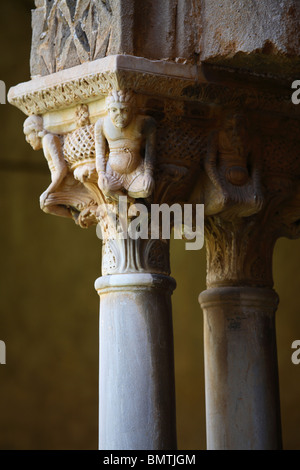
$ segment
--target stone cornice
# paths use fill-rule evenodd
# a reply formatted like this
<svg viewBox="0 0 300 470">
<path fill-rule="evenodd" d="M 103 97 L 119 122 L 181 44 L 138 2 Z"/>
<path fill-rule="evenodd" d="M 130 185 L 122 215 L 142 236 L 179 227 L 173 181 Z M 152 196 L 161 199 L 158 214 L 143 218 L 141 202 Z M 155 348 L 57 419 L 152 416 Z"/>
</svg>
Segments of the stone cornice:
<svg viewBox="0 0 300 470">
<path fill-rule="evenodd" d="M 241 74 L 225 68 L 205 64 L 198 66 L 187 63 L 176 63 L 163 60 L 153 60 L 127 55 L 113 55 L 64 70 L 46 76 L 34 78 L 28 82 L 22 83 L 10 89 L 8 95 L 8 101 L 28 115 L 42 115 L 49 112 L 63 110 L 79 104 L 96 101 L 108 95 L 112 89 L 131 89 L 138 93 L 159 97 L 184 100 L 223 106 L 238 106 L 242 103 L 248 109 L 258 109 L 299 118 L 300 107 L 293 105 L 291 101 L 292 90 L 289 84 L 270 79 L 266 77 Z"/>
<path fill-rule="evenodd" d="M 35 78 L 28 82 L 22 83 L 10 89 L 8 96 L 8 101 L 28 115 L 40 115 L 53 110 L 64 109 L 77 104 L 90 102 L 105 96 L 113 89 L 134 89 L 137 93 L 152 94 L 175 98 L 181 96 L 184 88 L 205 81 L 199 67 L 188 64 L 180 64 L 163 61 L 154 61 L 138 57 L 123 55 L 115 55 L 100 59 L 45 76 Z"/>
</svg>

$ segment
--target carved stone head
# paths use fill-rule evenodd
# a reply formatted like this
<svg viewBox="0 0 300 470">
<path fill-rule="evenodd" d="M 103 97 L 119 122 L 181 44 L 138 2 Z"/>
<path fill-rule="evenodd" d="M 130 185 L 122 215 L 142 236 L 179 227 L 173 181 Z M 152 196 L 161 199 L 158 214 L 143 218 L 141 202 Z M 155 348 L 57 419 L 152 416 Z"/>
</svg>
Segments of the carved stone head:
<svg viewBox="0 0 300 470">
<path fill-rule="evenodd" d="M 27 118 L 24 123 L 23 128 L 26 139 L 27 142 L 31 145 L 34 150 L 38 150 L 42 148 L 42 138 L 44 135 L 43 119 L 39 116 L 34 115 Z"/>
<path fill-rule="evenodd" d="M 119 91 L 114 90 L 106 99 L 106 108 L 109 113 L 111 120 L 115 127 L 120 128 L 125 128 L 130 123 L 132 119 L 134 114 L 135 104 L 135 97 L 132 91 L 119 90 Z"/>
</svg>

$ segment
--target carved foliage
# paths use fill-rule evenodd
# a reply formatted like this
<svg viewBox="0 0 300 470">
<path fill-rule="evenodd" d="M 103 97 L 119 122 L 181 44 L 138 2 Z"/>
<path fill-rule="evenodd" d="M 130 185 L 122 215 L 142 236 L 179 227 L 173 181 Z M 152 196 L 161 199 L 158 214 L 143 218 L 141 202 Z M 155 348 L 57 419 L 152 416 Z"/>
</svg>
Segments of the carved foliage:
<svg viewBox="0 0 300 470">
<path fill-rule="evenodd" d="M 169 249 L 169 244 L 167 240 L 156 240 L 148 239 L 144 240 L 140 239 L 135 240 L 128 238 L 126 239 L 119 239 L 107 240 L 102 246 L 102 274 L 104 275 L 120 273 L 145 272 L 158 273 L 168 275 L 170 274 Z"/>
<path fill-rule="evenodd" d="M 207 256 L 207 283 L 208 287 L 224 286 L 229 285 L 246 285 L 260 287 L 272 287 L 273 282 L 272 275 L 272 259 L 273 249 L 276 239 L 276 234 L 271 232 L 264 224 L 264 231 L 262 232 L 263 217 L 259 216 L 255 216 L 233 220 L 225 220 L 216 216 L 211 216 L 206 218 L 205 229 L 205 233 Z"/>
</svg>

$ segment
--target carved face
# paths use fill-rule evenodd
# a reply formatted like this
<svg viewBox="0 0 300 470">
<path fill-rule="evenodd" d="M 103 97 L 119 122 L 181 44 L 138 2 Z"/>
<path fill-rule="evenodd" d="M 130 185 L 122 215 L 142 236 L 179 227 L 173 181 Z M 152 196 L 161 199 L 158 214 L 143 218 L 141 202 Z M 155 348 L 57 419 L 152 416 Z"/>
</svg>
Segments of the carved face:
<svg viewBox="0 0 300 470">
<path fill-rule="evenodd" d="M 35 131 L 33 131 L 26 135 L 26 141 L 32 146 L 33 150 L 38 150 L 42 148 L 41 138 L 39 137 L 37 132 Z"/>
<path fill-rule="evenodd" d="M 121 103 L 115 102 L 117 103 L 112 103 L 109 109 L 109 112 L 111 120 L 115 127 L 119 128 L 123 128 L 125 127 L 131 122 L 133 113 L 133 109 L 131 105 L 125 103 Z"/>
</svg>

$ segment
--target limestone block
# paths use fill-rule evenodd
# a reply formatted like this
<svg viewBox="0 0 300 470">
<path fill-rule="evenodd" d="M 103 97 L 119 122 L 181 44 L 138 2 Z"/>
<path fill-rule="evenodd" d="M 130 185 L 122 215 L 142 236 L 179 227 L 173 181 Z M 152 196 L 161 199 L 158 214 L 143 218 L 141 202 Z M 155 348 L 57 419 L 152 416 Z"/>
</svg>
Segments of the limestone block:
<svg viewBox="0 0 300 470">
<path fill-rule="evenodd" d="M 284 59 L 293 56 L 299 56 L 300 50 L 299 28 L 300 24 L 300 3 L 295 0 L 284 0 L 280 1 L 266 0 L 262 2 L 250 2 L 246 0 L 237 0 L 216 2 L 212 0 L 207 0 L 203 3 L 202 16 L 202 34 L 200 47 L 201 51 L 200 57 L 202 61 L 211 61 L 249 69 L 253 69 L 257 71 L 272 72 L 272 63 L 276 62 L 286 66 Z M 224 63 L 225 58 L 230 59 Z"/>
<path fill-rule="evenodd" d="M 33 35 L 31 57 L 31 73 L 33 77 L 46 75 L 114 54 L 133 55 L 150 59 L 166 59 L 174 62 L 189 63 L 212 62 L 257 72 L 279 75 L 281 67 L 290 70 L 289 77 L 296 74 L 295 65 L 299 67 L 300 41 L 298 32 L 300 23 L 300 3 L 296 0 L 249 2 L 245 0 L 222 1 L 206 0 L 201 2 L 195 0 L 131 0 L 58 0 L 38 0 L 32 15 Z"/>
<path fill-rule="evenodd" d="M 36 4 L 36 8 L 32 13 L 32 26 L 33 32 L 31 58 L 31 73 L 33 77 L 46 75 L 93 60 L 117 53 L 130 53 L 132 28 L 131 19 L 131 2 L 115 0 L 80 0 L 76 2 L 67 0 L 39 0 Z"/>
</svg>

